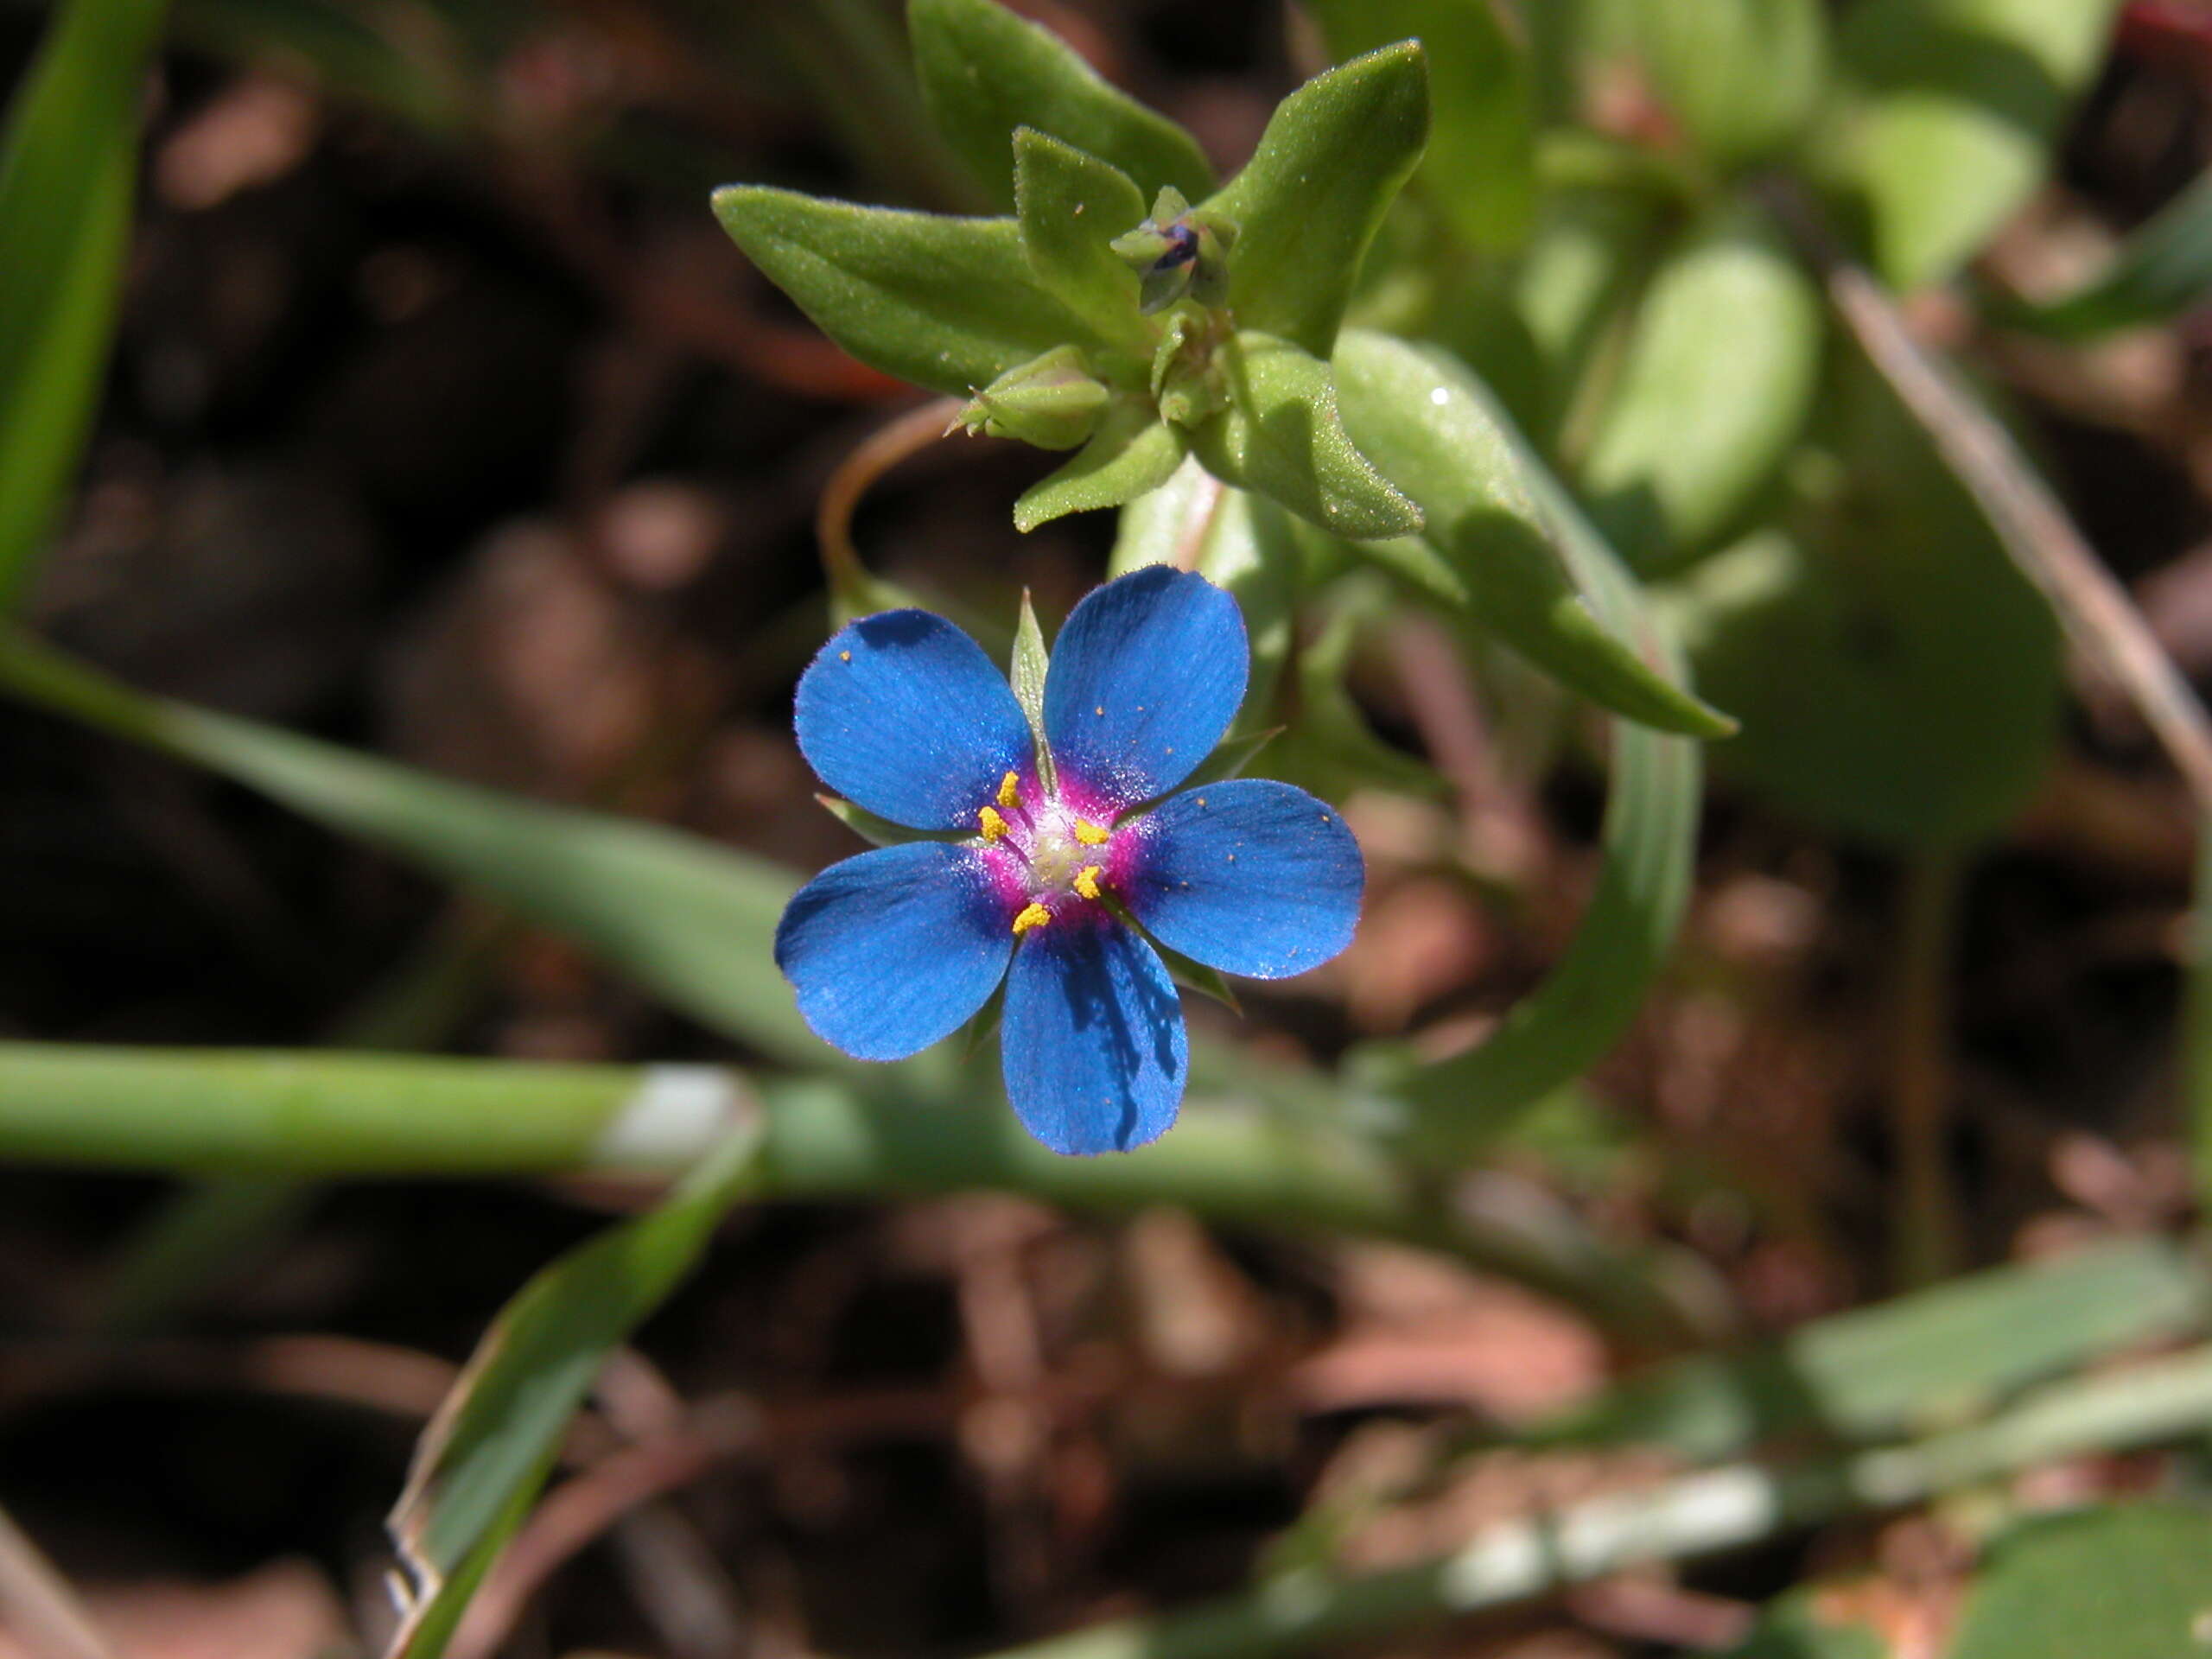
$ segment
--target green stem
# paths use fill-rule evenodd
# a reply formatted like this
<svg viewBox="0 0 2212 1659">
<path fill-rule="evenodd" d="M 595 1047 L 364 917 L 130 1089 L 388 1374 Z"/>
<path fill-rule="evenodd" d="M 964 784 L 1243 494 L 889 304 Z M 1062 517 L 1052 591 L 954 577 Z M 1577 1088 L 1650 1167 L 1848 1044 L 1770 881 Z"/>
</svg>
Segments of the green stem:
<svg viewBox="0 0 2212 1659">
<path fill-rule="evenodd" d="M 1106 1624 L 995 1655 L 994 1659 L 1271 1659 L 1291 1651 L 1522 1601 L 1629 1567 L 1735 1548 L 1853 1512 L 1894 1509 L 2043 1462 L 2178 1440 L 2212 1421 L 2212 1348 L 2202 1348 L 2121 1373 L 2056 1385 L 1994 1420 L 1929 1440 L 1789 1466 L 1745 1462 L 1686 1476 L 1643 1491 L 1597 1497 L 1541 1517 L 1492 1525 L 1452 1554 L 1413 1567 L 1345 1580 L 1309 1568 L 1281 1576 L 1248 1593 L 1176 1615 Z"/>
<path fill-rule="evenodd" d="M 1046 1152 L 998 1107 L 888 1083 L 875 1091 L 824 1078 L 755 1082 L 734 1069 L 702 1065 L 567 1066 L 361 1053 L 159 1050 L 0 1043 L 0 1148 L 11 1159 L 105 1168 L 291 1176 L 515 1175 L 585 1173 L 672 1176 L 697 1161 L 739 1106 L 757 1097 L 766 1109 L 766 1197 L 930 1194 L 988 1186 L 1070 1206 L 1127 1212 L 1160 1204 L 1184 1205 L 1215 1219 L 1274 1230 L 1341 1231 L 1398 1240 L 1453 1254 L 1576 1306 L 1623 1341 L 1645 1347 L 1678 1344 L 1694 1323 L 1651 1262 L 1611 1252 L 1564 1220 L 1482 1188 L 1440 1209 L 1375 1146 L 1332 1127 L 1253 1109 L 1231 1083 L 1200 1081 L 1173 1136 L 1133 1154 L 1071 1160 Z"/>
</svg>

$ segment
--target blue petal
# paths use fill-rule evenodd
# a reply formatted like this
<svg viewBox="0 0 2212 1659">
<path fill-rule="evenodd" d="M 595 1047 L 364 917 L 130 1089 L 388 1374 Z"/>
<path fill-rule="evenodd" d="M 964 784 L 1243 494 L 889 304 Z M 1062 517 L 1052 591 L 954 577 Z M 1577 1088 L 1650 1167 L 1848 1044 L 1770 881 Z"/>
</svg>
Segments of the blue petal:
<svg viewBox="0 0 2212 1659">
<path fill-rule="evenodd" d="M 830 866 L 794 895 L 777 926 L 775 961 L 796 989 L 800 1012 L 817 1036 L 849 1055 L 869 1061 L 901 1059 L 948 1036 L 982 1007 L 1003 975 L 1013 944 L 1008 904 L 997 892 L 983 855 L 970 847 L 922 841 L 871 851 Z"/>
<path fill-rule="evenodd" d="M 1357 841 L 1335 810 L 1302 790 L 1276 781 L 1249 779 L 1200 785 L 1166 801 L 1135 825 L 1141 848 L 1126 880 L 1127 902 L 1139 921 L 1167 947 L 1222 971 L 1268 980 L 1300 974 L 1333 957 L 1351 942 L 1357 924 L 1363 885 L 1363 861 Z"/>
<path fill-rule="evenodd" d="M 1189 775 L 1217 744 L 1243 701 L 1249 664 L 1244 622 L 1234 599 L 1204 577 L 1166 566 L 1149 566 L 1095 589 L 1074 608 L 1053 645 L 1044 696 L 1043 725 L 1056 763 L 1078 805 L 1116 812 L 1166 792 Z"/>
<path fill-rule="evenodd" d="M 1030 771 L 1033 739 L 1007 681 L 975 642 L 952 624 L 930 613 L 911 609 L 883 613 L 850 623 L 828 642 L 803 675 L 797 691 L 796 731 L 801 749 L 824 784 L 865 810 L 900 824 L 924 829 L 976 828 L 977 810 L 992 800 L 1006 771 Z"/>
<path fill-rule="evenodd" d="M 1174 1122 L 1187 1071 L 1187 1041 L 1178 993 L 1157 953 L 1133 931 L 1116 923 L 1067 918 L 1028 934 L 1008 975 L 1003 1019 L 1003 1068 L 1008 1098 L 1029 1132 L 1051 1150 L 1068 1155 L 1134 1149 L 1161 1135 Z"/>
</svg>

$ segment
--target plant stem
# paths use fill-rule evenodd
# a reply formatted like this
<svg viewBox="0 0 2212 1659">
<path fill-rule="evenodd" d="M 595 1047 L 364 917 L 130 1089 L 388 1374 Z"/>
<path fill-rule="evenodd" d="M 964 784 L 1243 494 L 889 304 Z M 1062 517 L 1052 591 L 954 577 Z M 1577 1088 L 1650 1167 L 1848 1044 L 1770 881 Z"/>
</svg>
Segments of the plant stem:
<svg viewBox="0 0 2212 1659">
<path fill-rule="evenodd" d="M 1950 967 L 1962 879 L 1962 858 L 1955 849 L 1917 850 L 1904 864 L 1898 926 L 1891 1105 L 1898 1189 L 1892 1256 L 1897 1288 L 1911 1289 L 1946 1277 L 1956 1269 L 1962 1252 L 1960 1229 L 1948 1168 L 1949 1073 L 1947 1058 L 1952 1011 Z"/>
<path fill-rule="evenodd" d="M 1599 1497 L 1543 1516 L 1489 1526 L 1458 1551 L 1415 1567 L 1345 1580 L 1309 1568 L 1283 1575 L 1249 1592 L 1182 1613 L 1106 1624 L 994 1655 L 993 1659 L 1251 1659 L 1469 1613 L 1529 1599 L 1632 1567 L 1732 1549 L 1851 1512 L 1896 1508 L 2052 1459 L 2156 1444 L 2196 1433 L 2212 1421 L 2212 1348 L 2201 1348 L 2127 1371 L 2056 1385 L 1990 1421 L 1922 1441 L 1790 1465 L 1745 1462 L 1688 1475 L 1642 1492 Z"/>
<path fill-rule="evenodd" d="M 891 469 L 944 437 L 964 406 L 959 399 L 946 397 L 931 400 L 891 418 L 855 447 L 840 463 L 826 482 L 817 507 L 816 528 L 825 578 L 836 606 L 843 616 L 861 615 L 908 603 L 903 596 L 868 571 L 852 537 L 852 518 L 863 495 Z"/>
<path fill-rule="evenodd" d="M 1651 1261 L 1611 1251 L 1567 1219 L 1477 1185 L 1440 1206 L 1376 1146 L 1322 1120 L 1259 1107 L 1244 1079 L 1197 1080 L 1175 1136 L 1135 1154 L 1090 1159 L 1060 1158 L 1037 1145 L 1001 1109 L 890 1076 L 876 1091 L 825 1077 L 760 1083 L 729 1067 L 556 1065 L 328 1052 L 176 1051 L 0 1043 L 0 1150 L 11 1159 L 105 1168 L 317 1176 L 609 1174 L 664 1179 L 694 1165 L 734 1117 L 758 1103 L 767 1113 L 763 1196 L 928 1195 L 988 1186 L 1070 1206 L 1127 1212 L 1160 1204 L 1185 1205 L 1213 1219 L 1277 1230 L 1338 1231 L 1397 1240 L 1454 1255 L 1573 1305 L 1623 1343 L 1645 1349 L 1678 1344 L 1697 1321 Z"/>
</svg>

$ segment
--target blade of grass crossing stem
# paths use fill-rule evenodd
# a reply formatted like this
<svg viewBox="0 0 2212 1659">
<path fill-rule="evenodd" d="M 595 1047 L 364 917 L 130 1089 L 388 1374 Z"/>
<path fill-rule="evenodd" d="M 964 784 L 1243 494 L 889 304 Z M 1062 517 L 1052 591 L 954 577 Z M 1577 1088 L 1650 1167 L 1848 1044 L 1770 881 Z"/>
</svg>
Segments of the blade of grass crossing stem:
<svg viewBox="0 0 2212 1659">
<path fill-rule="evenodd" d="M 504 900 L 532 920 L 575 937 L 676 1007 L 768 1053 L 821 1067 L 839 1060 L 805 1028 L 766 949 L 778 918 L 797 882 L 783 869 L 653 824 L 509 798 L 238 719 L 142 696 L 22 634 L 0 633 L 0 689 L 241 782 L 334 829 L 384 846 L 460 884 Z"/>
<path fill-rule="evenodd" d="M 0 152 L 0 609 L 10 606 L 24 588 L 82 452 L 111 340 L 137 172 L 138 105 L 149 57 L 163 16 L 162 0 L 71 0 L 55 16 L 29 75 L 10 108 Z"/>
<path fill-rule="evenodd" d="M 764 1121 L 757 1103 L 747 1103 L 744 1117 L 727 1129 L 703 1162 L 654 1211 L 604 1231 L 540 1272 L 500 1313 L 417 1446 L 414 1470 L 388 1523 L 411 1579 L 409 1606 L 388 1649 L 393 1659 L 437 1659 L 476 1586 L 524 1516 L 550 1469 L 567 1426 L 608 1357 L 693 1268 L 726 1211 L 759 1182 Z"/>
</svg>

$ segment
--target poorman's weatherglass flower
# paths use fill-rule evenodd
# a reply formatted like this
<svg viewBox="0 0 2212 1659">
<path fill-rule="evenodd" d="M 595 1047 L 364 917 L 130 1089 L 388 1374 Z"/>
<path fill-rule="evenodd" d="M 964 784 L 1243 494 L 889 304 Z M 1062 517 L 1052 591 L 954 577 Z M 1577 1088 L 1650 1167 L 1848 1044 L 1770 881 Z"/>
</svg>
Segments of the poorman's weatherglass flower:
<svg viewBox="0 0 2212 1659">
<path fill-rule="evenodd" d="M 1042 749 L 1009 685 L 972 639 L 938 615 L 908 608 L 855 620 L 830 639 L 800 679 L 795 725 L 801 749 L 824 783 L 864 810 L 916 831 L 969 833 L 885 847 L 831 866 L 795 895 L 779 925 L 775 954 L 813 1031 L 837 1048 L 865 1060 L 901 1059 L 948 1036 L 980 1011 L 1003 981 L 1002 1058 L 1008 1100 L 1035 1138 L 1064 1154 L 1126 1150 L 1158 1138 L 1173 1122 L 1185 1087 L 1188 1048 L 1178 990 L 1152 940 L 1221 972 L 1273 980 L 1330 960 L 1352 938 L 1364 879 L 1358 845 L 1334 810 L 1294 786 L 1256 779 L 1208 783 L 1173 794 L 1215 748 L 1243 699 L 1249 657 L 1243 620 L 1231 596 L 1198 575 L 1154 565 L 1107 583 L 1077 604 L 1055 643 L 1042 694 Z"/>
</svg>

